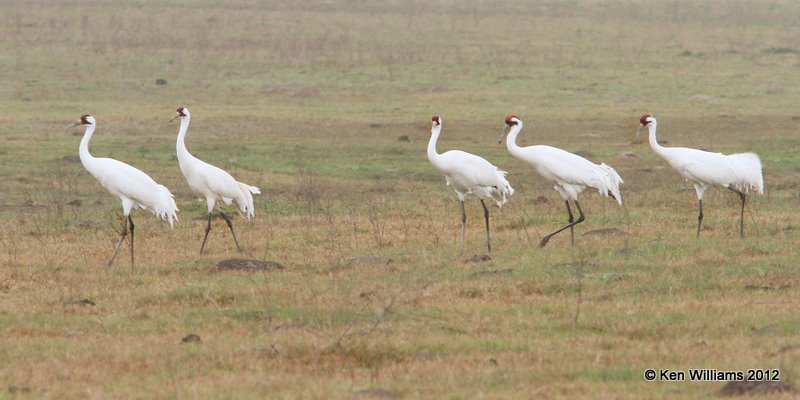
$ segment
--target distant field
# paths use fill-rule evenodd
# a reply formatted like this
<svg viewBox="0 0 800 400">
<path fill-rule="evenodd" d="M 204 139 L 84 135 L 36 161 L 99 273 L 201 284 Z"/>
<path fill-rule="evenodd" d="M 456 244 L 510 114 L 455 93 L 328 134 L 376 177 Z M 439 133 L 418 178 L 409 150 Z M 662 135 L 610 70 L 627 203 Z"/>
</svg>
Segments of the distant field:
<svg viewBox="0 0 800 400">
<path fill-rule="evenodd" d="M 0 398 L 619 398 L 699 398 L 719 395 L 724 382 L 645 382 L 645 368 L 741 370 L 778 367 L 785 382 L 800 379 L 800 295 L 798 213 L 800 206 L 800 4 L 793 1 L 279 1 L 253 2 L 76 0 L 69 2 L 0 2 L 0 373 Z M 581 199 L 588 219 L 576 229 L 576 246 L 569 248 L 567 234 L 538 249 L 539 238 L 566 222 L 562 201 L 547 182 L 497 144 L 506 114 L 514 112 L 526 122 L 520 141 L 586 152 L 593 161 L 610 163 L 623 176 L 625 207 L 588 190 Z M 704 229 L 695 241 L 696 201 L 694 190 L 644 144 L 632 143 L 641 113 L 656 114 L 664 144 L 761 155 L 767 194 L 748 197 L 744 240 L 738 240 L 738 198 L 722 188 L 706 192 Z M 131 163 L 170 188 L 181 210 L 175 229 L 144 212 L 135 212 L 138 266 L 132 274 L 124 252 L 112 270 L 104 267 L 118 235 L 121 207 L 78 162 L 77 150 L 83 130 L 63 128 L 86 112 L 99 121 L 91 152 Z M 469 201 L 466 252 L 458 254 L 459 208 L 452 191 L 424 157 L 433 113 L 445 118 L 439 151 L 455 148 L 480 154 L 504 169 L 517 192 L 502 209 L 492 208 L 494 248 L 489 262 L 467 263 L 463 260 L 485 251 L 481 207 Z M 178 123 L 168 123 L 178 106 L 188 106 L 193 116 L 187 139 L 188 150 L 262 190 L 252 225 L 239 216 L 233 221 L 245 251 L 238 253 L 222 222 L 216 220 L 203 257 L 198 256 L 207 206 L 193 197 L 174 159 Z M 232 256 L 278 261 L 288 268 L 266 273 L 221 272 L 215 264 Z M 202 342 L 181 343 L 190 332 Z M 785 392 L 772 398 L 794 398 L 798 393 Z"/>
</svg>

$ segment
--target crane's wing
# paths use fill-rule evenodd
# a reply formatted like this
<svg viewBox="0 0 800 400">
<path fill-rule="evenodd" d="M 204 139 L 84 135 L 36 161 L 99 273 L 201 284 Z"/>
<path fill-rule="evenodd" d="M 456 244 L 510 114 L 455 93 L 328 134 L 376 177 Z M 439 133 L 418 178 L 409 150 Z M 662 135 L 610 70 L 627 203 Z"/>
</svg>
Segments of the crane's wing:
<svg viewBox="0 0 800 400">
<path fill-rule="evenodd" d="M 140 170 L 120 161 L 109 158 L 97 158 L 91 172 L 109 192 L 118 197 L 132 200 L 137 207 L 153 211 L 160 217 L 169 221 L 171 225 L 177 217 L 176 213 L 178 209 L 170 192 L 166 187 L 157 183 L 149 176 Z"/>
<path fill-rule="evenodd" d="M 223 200 L 225 204 L 236 203 L 241 213 L 249 218 L 254 216 L 253 194 L 260 194 L 260 189 L 237 181 L 226 171 L 213 165 L 197 160 L 198 162 L 193 168 L 193 173 L 200 177 L 202 184 L 212 193 Z"/>
<path fill-rule="evenodd" d="M 665 157 L 672 167 L 688 180 L 694 182 L 709 185 L 720 185 L 725 187 L 732 186 L 746 191 L 753 189 L 763 194 L 763 179 L 760 160 L 755 153 L 747 153 L 727 155 L 688 148 L 666 148 Z"/>
</svg>

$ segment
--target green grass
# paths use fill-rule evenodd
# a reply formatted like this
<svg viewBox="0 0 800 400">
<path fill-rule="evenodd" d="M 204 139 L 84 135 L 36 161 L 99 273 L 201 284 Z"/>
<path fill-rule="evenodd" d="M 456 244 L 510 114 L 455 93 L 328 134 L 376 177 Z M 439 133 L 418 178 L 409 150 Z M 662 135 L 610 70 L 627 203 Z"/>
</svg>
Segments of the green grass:
<svg viewBox="0 0 800 400">
<path fill-rule="evenodd" d="M 764 2 L 585 1 L 281 2 L 222 4 L 210 1 L 78 2 L 65 3 L 5 2 L 0 10 L 0 245 L 0 397 L 205 398 L 705 398 L 717 395 L 723 382 L 644 382 L 644 368 L 782 369 L 781 379 L 797 380 L 797 222 L 797 102 L 800 5 L 784 0 Z M 593 161 L 609 163 L 622 175 L 626 210 L 588 190 L 581 198 L 587 221 L 576 228 L 576 247 L 570 248 L 565 234 L 539 250 L 539 238 L 566 222 L 565 207 L 550 185 L 497 144 L 506 114 L 514 112 L 526 122 L 519 141 L 591 153 Z M 644 144 L 631 144 L 642 113 L 656 114 L 666 146 L 688 146 L 729 153 L 755 150 L 763 161 L 767 194 L 748 197 L 745 240 L 738 240 L 738 200 L 723 188 L 706 191 L 704 229 L 695 241 L 696 203 L 695 191 Z M 174 230 L 145 213 L 136 212 L 137 266 L 132 273 L 124 250 L 113 269 L 104 268 L 119 230 L 119 204 L 75 160 L 82 131 L 63 129 L 83 113 L 92 113 L 99 123 L 90 151 L 140 167 L 173 192 L 181 212 Z M 445 118 L 439 151 L 455 148 L 480 154 L 504 169 L 517 192 L 502 209 L 492 208 L 493 259 L 481 264 L 463 260 L 485 249 L 480 205 L 469 201 L 466 253 L 458 254 L 459 208 L 452 191 L 424 157 L 433 113 Z M 193 198 L 174 157 L 177 123 L 167 123 L 179 105 L 193 112 L 186 145 L 198 157 L 230 171 L 238 179 L 261 188 L 255 221 L 233 220 L 245 251 L 238 253 L 223 224 L 215 220 L 204 257 L 198 256 L 207 207 Z M 217 272 L 216 262 L 235 256 L 283 262 L 287 269 L 265 273 Z M 369 255 L 392 261 L 361 265 L 351 258 Z M 618 228 L 622 235 L 582 234 L 602 228 Z M 181 343 L 189 332 L 201 336 L 200 343 Z"/>
</svg>

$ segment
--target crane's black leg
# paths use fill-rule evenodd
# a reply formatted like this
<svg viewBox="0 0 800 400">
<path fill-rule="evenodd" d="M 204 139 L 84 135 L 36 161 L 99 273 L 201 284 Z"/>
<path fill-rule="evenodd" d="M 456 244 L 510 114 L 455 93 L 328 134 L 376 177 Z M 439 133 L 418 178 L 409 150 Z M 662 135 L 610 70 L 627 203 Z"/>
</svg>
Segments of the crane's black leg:
<svg viewBox="0 0 800 400">
<path fill-rule="evenodd" d="M 233 228 L 231 219 L 226 215 L 225 216 L 224 212 L 220 212 L 221 215 L 227 224 L 232 234 L 232 235 L 237 247 L 237 249 L 241 251 L 241 247 L 240 247 L 234 231 Z"/>
<path fill-rule="evenodd" d="M 467 217 L 465 211 L 464 201 L 460 201 L 460 206 L 462 218 L 461 217 L 462 227 L 461 229 L 460 248 L 462 252 L 464 248 L 465 236 L 465 231 L 466 221 Z"/>
<path fill-rule="evenodd" d="M 128 222 L 123 215 L 123 225 L 121 234 L 119 239 L 115 247 L 114 252 L 111 259 L 108 262 L 106 266 L 111 267 L 118 253 L 118 251 L 125 237 L 128 233 Z"/>
<path fill-rule="evenodd" d="M 568 223 L 570 224 L 574 221 L 574 217 L 572 213 L 571 209 L 569 205 L 569 201 L 567 200 L 566 199 L 565 203 L 568 213 Z M 571 245 L 574 245 L 574 226 L 570 226 Z"/>
<path fill-rule="evenodd" d="M 579 215 L 578 219 L 573 222 L 571 222 L 565 226 L 547 235 L 540 241 L 539 247 L 544 247 L 554 235 L 555 235 L 584 221 L 585 217 L 579 204 L 577 201 L 574 201 L 575 205 L 579 211 Z"/>
<path fill-rule="evenodd" d="M 485 204 L 484 200 L 482 199 L 480 200 L 484 210 L 484 214 L 486 227 L 486 236 L 487 242 L 488 252 L 491 252 L 490 230 L 489 223 L 489 211 Z"/>
<path fill-rule="evenodd" d="M 743 220 L 744 208 L 746 199 L 746 195 L 745 193 L 731 187 L 727 188 L 736 193 L 740 196 L 741 201 L 740 220 L 740 238 L 744 238 L 743 224 Z"/>
<path fill-rule="evenodd" d="M 133 272 L 134 268 L 134 231 L 135 227 L 131 217 L 129 214 L 128 219 L 131 239 L 130 240 L 131 262 L 131 272 Z"/>
<path fill-rule="evenodd" d="M 200 251 L 200 255 L 204 254 L 203 253 L 205 244 L 209 233 L 211 229 L 211 223 L 212 215 L 209 211 L 208 217 L 207 228 L 206 226 L 204 238 L 202 243 Z"/>
<path fill-rule="evenodd" d="M 700 239 L 699 238 L 699 235 L 703 218 L 702 203 L 702 199 L 699 199 L 698 203 L 699 205 L 698 222 L 697 227 L 696 238 Z"/>
</svg>

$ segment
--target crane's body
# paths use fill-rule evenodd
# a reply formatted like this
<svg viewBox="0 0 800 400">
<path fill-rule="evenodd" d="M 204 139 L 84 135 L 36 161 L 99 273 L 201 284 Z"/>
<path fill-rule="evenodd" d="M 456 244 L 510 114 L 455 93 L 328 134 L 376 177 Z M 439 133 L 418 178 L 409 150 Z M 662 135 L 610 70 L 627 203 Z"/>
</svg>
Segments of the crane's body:
<svg viewBox="0 0 800 400">
<path fill-rule="evenodd" d="M 523 147 L 518 146 L 516 142 L 517 137 L 523 126 L 521 119 L 513 114 L 506 118 L 507 149 L 513 156 L 529 164 L 545 179 L 554 183 L 554 188 L 560 195 L 565 202 L 568 213 L 568 225 L 544 237 L 540 243 L 540 247 L 545 246 L 552 236 L 568 228 L 571 232 L 571 243 L 575 243 L 573 227 L 585 219 L 584 215 L 578 202 L 578 195 L 587 188 L 593 188 L 603 195 L 613 197 L 621 206 L 623 201 L 618 186 L 624 182 L 614 169 L 605 164 L 595 164 L 584 158 L 561 149 L 550 146 L 542 145 Z M 576 206 L 580 214 L 578 220 L 574 220 L 569 203 L 571 200 Z"/>
<path fill-rule="evenodd" d="M 619 184 L 623 182 L 616 172 L 605 164 L 595 164 L 582 157 L 558 148 L 544 145 L 538 145 L 526 147 L 518 147 L 515 142 L 516 137 L 509 135 L 507 146 L 511 154 L 521 160 L 525 161 L 535 169 L 544 179 L 554 183 L 554 188 L 561 196 L 563 200 L 577 201 L 579 194 L 587 188 L 594 188 L 601 194 L 605 196 L 612 195 L 622 206 L 622 200 L 619 190 Z"/>
<path fill-rule="evenodd" d="M 464 204 L 467 195 L 472 194 L 479 198 L 483 207 L 486 224 L 487 247 L 491 252 L 491 246 L 489 226 L 489 211 L 485 204 L 486 199 L 492 199 L 499 207 L 506 203 L 507 197 L 513 194 L 514 190 L 506 178 L 507 173 L 479 156 L 459 150 L 452 150 L 439 154 L 436 149 L 436 144 L 441 131 L 441 117 L 435 115 L 432 119 L 432 129 L 427 151 L 428 159 L 435 168 L 445 175 L 446 183 L 452 186 L 460 202 L 462 215 L 461 246 L 463 250 L 466 219 Z"/>
<path fill-rule="evenodd" d="M 166 187 L 157 183 L 149 176 L 143 172 L 127 164 L 111 158 L 96 158 L 89 153 L 89 144 L 96 127 L 95 119 L 90 115 L 85 115 L 69 126 L 86 125 L 85 132 L 79 147 L 79 157 L 85 169 L 93 175 L 109 193 L 120 199 L 124 212 L 123 230 L 112 257 L 107 265 L 112 265 L 122 241 L 130 228 L 131 240 L 131 262 L 133 267 L 134 259 L 134 226 L 130 213 L 133 208 L 149 210 L 161 218 L 168 221 L 171 227 L 176 219 L 178 209 L 171 193 Z"/>
<path fill-rule="evenodd" d="M 741 200 L 740 221 L 740 237 L 743 237 L 743 214 L 746 194 L 753 189 L 763 195 L 763 180 L 762 169 L 759 157 L 754 153 L 724 154 L 683 147 L 664 147 L 659 144 L 656 137 L 657 125 L 656 119 L 646 113 L 640 119 L 640 127 L 648 126 L 649 132 L 649 143 L 654 152 L 662 158 L 683 177 L 693 184 L 697 194 L 699 210 L 696 236 L 699 237 L 703 217 L 702 208 L 702 201 L 704 192 L 709 186 L 718 185 L 728 189 L 738 194 Z"/>
<path fill-rule="evenodd" d="M 513 190 L 506 178 L 506 172 L 501 170 L 481 157 L 459 150 L 452 150 L 431 157 L 430 152 L 436 153 L 434 140 L 434 148 L 429 151 L 429 159 L 434 166 L 445 175 L 446 183 L 453 187 L 460 201 L 464 201 L 467 195 L 473 194 L 481 200 L 492 199 L 499 207 L 506 203 L 508 195 L 513 194 Z"/>
<path fill-rule="evenodd" d="M 237 181 L 227 172 L 217 167 L 199 159 L 190 154 L 185 144 L 185 138 L 190 120 L 190 114 L 187 108 L 182 107 L 177 110 L 175 118 L 181 118 L 180 126 L 176 144 L 177 155 L 180 169 L 192 191 L 206 200 L 208 212 L 208 223 L 200 253 L 202 254 L 210 227 L 212 212 L 220 201 L 226 205 L 236 204 L 238 211 L 249 220 L 254 216 L 253 194 L 260 194 L 260 189 Z M 219 212 L 228 225 L 238 248 L 240 248 L 232 227 L 232 222 L 225 213 Z"/>
</svg>

